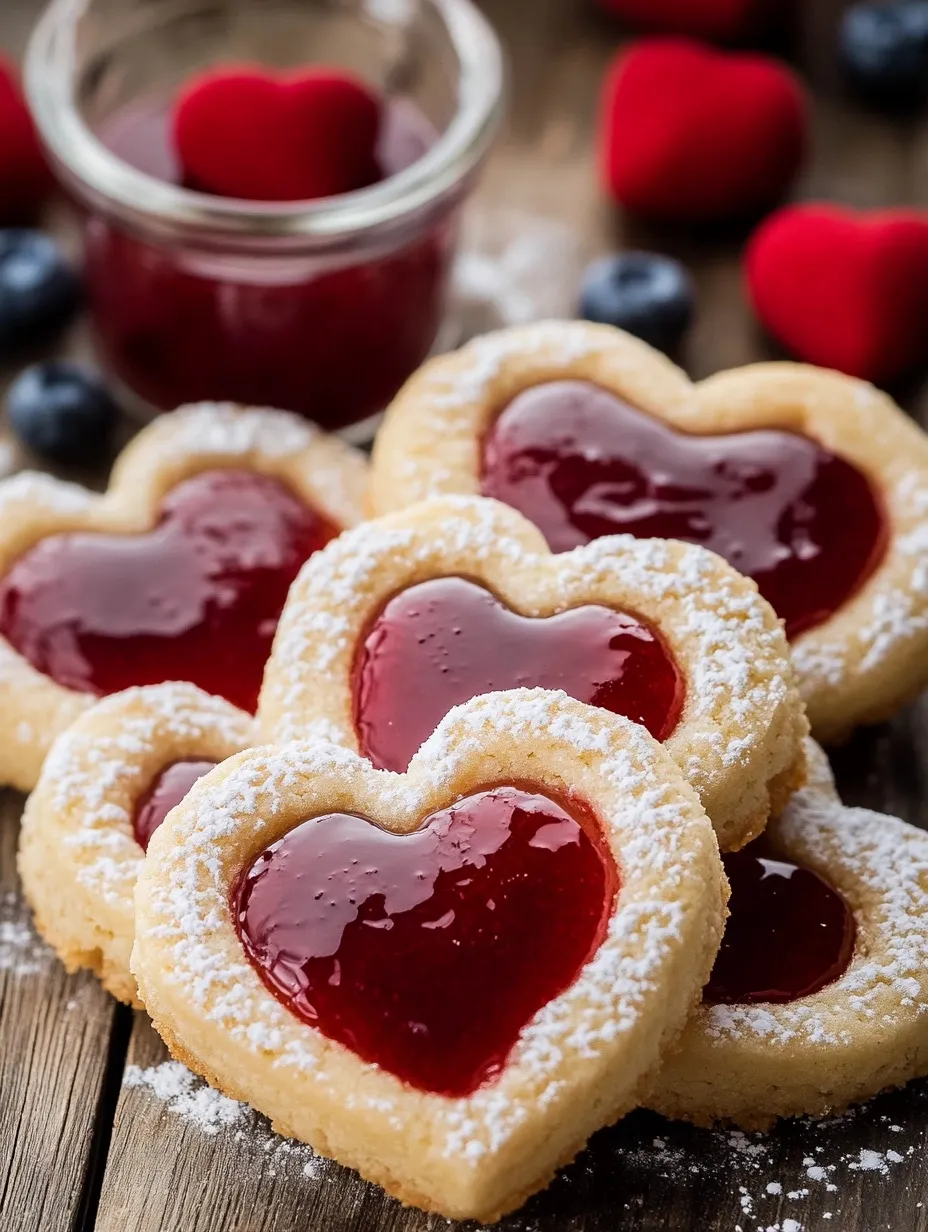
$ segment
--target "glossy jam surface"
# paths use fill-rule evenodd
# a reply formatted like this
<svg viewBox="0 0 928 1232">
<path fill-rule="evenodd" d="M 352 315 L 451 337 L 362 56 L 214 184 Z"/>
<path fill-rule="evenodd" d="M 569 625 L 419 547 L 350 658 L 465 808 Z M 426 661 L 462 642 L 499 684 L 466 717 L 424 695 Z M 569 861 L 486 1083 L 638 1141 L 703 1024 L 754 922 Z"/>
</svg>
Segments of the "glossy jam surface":
<svg viewBox="0 0 928 1232">
<path fill-rule="evenodd" d="M 389 242 L 328 255 L 242 256 L 230 251 L 195 252 L 141 238 L 101 215 L 91 215 L 86 225 L 84 275 L 98 346 L 108 367 L 127 387 L 154 407 L 170 409 L 189 401 L 228 400 L 297 411 L 328 427 L 341 427 L 382 410 L 405 379 L 427 356 L 441 321 L 452 249 L 453 220 L 446 216 L 419 219 L 392 231 Z M 176 184 L 181 178 L 178 160 L 170 145 L 170 111 L 163 103 L 150 103 L 113 115 L 97 135 L 115 154 L 145 173 Z M 426 119 L 408 103 L 387 104 L 378 160 L 384 179 L 405 169 L 425 154 L 438 136 Z"/>
<path fill-rule="evenodd" d="M 604 937 L 618 885 L 616 869 L 583 806 L 557 802 L 528 787 L 499 786 L 482 791 L 428 817 L 414 833 L 398 837 L 355 815 L 331 814 L 303 822 L 257 858 L 233 891 L 232 908 L 244 949 L 269 990 L 298 1017 L 418 1089 L 449 1096 L 465 1096 L 499 1073 L 520 1032 L 533 1015 L 572 983 Z"/>
<path fill-rule="evenodd" d="M 151 837 L 170 811 L 183 800 L 194 784 L 216 766 L 216 762 L 201 760 L 182 760 L 167 766 L 158 776 L 138 802 L 133 818 L 133 832 L 136 840 L 143 850 L 147 851 Z"/>
<path fill-rule="evenodd" d="M 46 537 L 19 559 L 0 582 L 0 632 L 35 668 L 70 689 L 103 696 L 131 686 L 185 679 L 251 712 L 256 708 L 264 667 L 287 591 L 304 561 L 338 532 L 278 481 L 246 470 L 206 471 L 183 482 L 166 494 L 156 528 L 142 535 L 71 533 Z"/>
<path fill-rule="evenodd" d="M 682 539 L 712 549 L 754 580 L 786 625 L 789 637 L 822 623 L 850 599 L 878 565 L 887 547 L 887 529 L 880 500 L 863 473 L 808 438 L 791 432 L 768 430 L 709 436 L 682 434 L 590 383 L 567 381 L 542 385 L 521 394 L 503 410 L 483 441 L 482 491 L 518 509 L 540 528 L 554 551 L 563 551 L 610 533 Z"/>
<path fill-rule="evenodd" d="M 723 860 L 731 889 L 730 914 L 714 969 L 704 992 L 704 1001 L 715 1004 L 784 1003 L 815 993 L 841 976 L 853 958 L 856 930 L 853 914 L 841 895 L 818 874 L 774 855 L 762 837 L 738 852 L 725 854 Z"/>
<path fill-rule="evenodd" d="M 452 707 L 482 693 L 518 687 L 561 689 L 581 701 L 603 707 L 644 724 L 657 739 L 666 739 L 677 723 L 683 705 L 684 683 L 671 654 L 656 631 L 629 615 L 600 606 L 582 606 L 545 619 L 527 618 L 512 611 L 488 590 L 463 578 L 445 577 L 414 585 L 391 599 L 372 624 L 357 653 L 354 674 L 354 720 L 361 750 L 379 768 L 404 771 L 414 753 Z"/>
</svg>

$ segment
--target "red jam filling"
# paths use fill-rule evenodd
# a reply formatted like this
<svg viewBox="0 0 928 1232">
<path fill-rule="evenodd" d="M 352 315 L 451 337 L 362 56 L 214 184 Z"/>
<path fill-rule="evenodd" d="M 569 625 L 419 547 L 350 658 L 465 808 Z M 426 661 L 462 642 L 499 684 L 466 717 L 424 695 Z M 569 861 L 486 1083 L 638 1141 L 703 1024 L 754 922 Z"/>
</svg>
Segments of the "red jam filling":
<svg viewBox="0 0 928 1232">
<path fill-rule="evenodd" d="M 682 709 L 685 685 L 673 658 L 657 632 L 631 615 L 600 606 L 583 606 L 543 619 L 525 617 L 512 611 L 488 590 L 463 578 L 445 577 L 414 585 L 389 600 L 358 647 L 354 671 L 354 721 L 361 751 L 378 767 L 400 772 L 452 707 L 482 693 L 518 687 L 560 688 L 576 699 L 624 715 L 645 726 L 658 739 L 665 740 L 674 729 Z"/>
<path fill-rule="evenodd" d="M 268 989 L 297 1017 L 416 1088 L 451 1097 L 466 1096 L 499 1074 L 520 1032 L 534 1014 L 571 985 L 603 939 L 618 886 L 618 874 L 587 810 L 573 801 L 562 805 L 528 787 L 500 786 L 479 792 L 427 818 L 414 833 L 396 837 L 357 815 L 331 814 L 305 821 L 256 858 L 232 892 L 232 909 L 244 950 Z"/>
<path fill-rule="evenodd" d="M 825 621 L 855 594 L 881 561 L 887 545 L 887 528 L 879 497 L 861 471 L 805 436 L 775 429 L 704 436 L 681 433 L 591 383 L 564 381 L 540 385 L 521 394 L 503 410 L 484 439 L 481 491 L 518 509 L 539 527 L 553 550 L 564 551 L 604 535 L 618 533 L 685 540 L 710 548 L 752 579 L 783 620 L 790 638 Z"/>
<path fill-rule="evenodd" d="M 166 409 L 201 400 L 227 400 L 254 405 L 270 405 L 302 413 L 326 427 L 339 428 L 380 411 L 430 351 L 441 320 L 453 246 L 453 217 L 421 216 L 390 236 L 390 243 L 360 243 L 333 258 L 310 253 L 278 257 L 235 250 L 207 255 L 143 238 L 102 215 L 91 215 L 86 225 L 84 273 L 98 348 L 111 371 L 130 389 L 154 407 Z M 97 135 L 121 160 L 158 179 L 180 185 L 184 177 L 171 138 L 171 107 L 158 99 L 113 114 Z M 438 139 L 433 126 L 408 101 L 385 101 L 378 155 L 379 178 L 389 178 L 416 163 Z"/>
<path fill-rule="evenodd" d="M 216 766 L 216 762 L 204 760 L 181 760 L 165 768 L 138 802 L 133 819 L 133 833 L 138 844 L 146 852 L 152 835 L 172 809 L 182 801 L 196 782 Z"/>
<path fill-rule="evenodd" d="M 100 696 L 132 686 L 175 680 L 189 681 L 249 711 L 254 711 L 277 623 L 290 586 L 304 561 L 338 531 L 276 480 L 250 471 L 221 470 L 200 473 L 175 487 L 166 496 L 156 528 L 141 535 L 70 533 L 46 537 L 19 559 L 0 582 L 0 632 L 33 667 L 68 688 Z"/>
<path fill-rule="evenodd" d="M 738 852 L 725 854 L 723 860 L 731 888 L 730 913 L 720 950 L 703 998 L 709 1004 L 787 1003 L 812 994 L 838 979 L 849 965 L 854 953 L 856 930 L 853 914 L 842 896 L 816 872 L 775 856 L 762 837 Z"/>
</svg>

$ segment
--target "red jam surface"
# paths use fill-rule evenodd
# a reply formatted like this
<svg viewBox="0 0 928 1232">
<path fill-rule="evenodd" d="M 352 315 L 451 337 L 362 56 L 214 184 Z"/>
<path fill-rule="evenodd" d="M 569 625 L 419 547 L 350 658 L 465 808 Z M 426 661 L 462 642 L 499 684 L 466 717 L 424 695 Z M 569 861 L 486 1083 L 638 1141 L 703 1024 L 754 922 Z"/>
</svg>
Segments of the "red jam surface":
<svg viewBox="0 0 928 1232">
<path fill-rule="evenodd" d="M 303 562 L 338 531 L 275 479 L 246 470 L 203 471 L 167 493 L 156 528 L 142 535 L 71 533 L 48 536 L 20 558 L 0 582 L 0 632 L 36 669 L 68 688 L 98 696 L 133 686 L 176 680 L 187 680 L 249 711 L 255 711 L 265 663 L 288 590 Z"/>
<path fill-rule="evenodd" d="M 294 410 L 332 429 L 356 422 L 382 409 L 430 350 L 441 319 L 452 248 L 452 220 L 447 217 L 412 224 L 405 236 L 396 235 L 372 257 L 360 249 L 332 256 L 244 257 L 216 251 L 199 252 L 145 239 L 101 215 L 91 215 L 86 225 L 84 274 L 98 345 L 105 361 L 117 378 L 152 406 L 168 410 L 189 401 L 227 400 Z M 114 154 L 141 171 L 170 183 L 181 183 L 180 165 L 170 144 L 170 107 L 154 101 L 114 115 L 98 135 Z M 418 160 L 436 141 L 435 129 L 408 102 L 386 103 L 378 157 L 381 178 L 392 176 Z"/>
<path fill-rule="evenodd" d="M 813 994 L 839 978 L 849 965 L 854 953 L 856 930 L 853 914 L 841 895 L 814 871 L 774 856 L 762 837 L 738 852 L 725 854 L 723 860 L 731 889 L 730 914 L 711 978 L 704 991 L 704 1002 L 718 1004 L 785 1003 Z"/>
<path fill-rule="evenodd" d="M 143 796 L 138 801 L 133 819 L 133 834 L 138 843 L 146 852 L 152 835 L 172 809 L 182 801 L 195 783 L 218 764 L 204 760 L 181 760 L 165 768 Z"/>
<path fill-rule="evenodd" d="M 542 385 L 522 393 L 503 410 L 484 440 L 482 491 L 520 510 L 539 527 L 553 550 L 564 551 L 606 534 L 629 533 L 639 537 L 675 538 L 706 546 L 751 577 L 785 623 L 790 638 L 823 622 L 852 597 L 881 561 L 887 545 L 887 529 L 879 498 L 862 472 L 803 435 L 773 429 L 705 436 L 680 433 L 593 384 L 566 380 Z"/>
<path fill-rule="evenodd" d="M 568 808 L 528 787 L 501 786 L 482 791 L 428 817 L 415 833 L 395 837 L 358 815 L 330 814 L 302 823 L 256 858 L 233 892 L 232 908 L 244 949 L 267 988 L 297 1017 L 418 1089 L 448 1096 L 466 1096 L 500 1072 L 522 1028 L 535 1013 L 570 986 L 603 939 L 618 886 L 617 871 L 586 810 L 572 802 Z"/>
<path fill-rule="evenodd" d="M 361 750 L 377 767 L 403 772 L 418 749 L 452 707 L 482 693 L 518 687 L 561 689 L 577 699 L 634 719 L 661 741 L 671 734 L 681 714 L 685 686 L 673 658 L 657 632 L 632 616 L 600 606 L 582 606 L 545 619 L 527 618 L 512 611 L 488 590 L 463 578 L 447 577 L 424 582 L 400 592 L 385 605 L 357 650 L 354 674 L 354 720 Z"/>
</svg>

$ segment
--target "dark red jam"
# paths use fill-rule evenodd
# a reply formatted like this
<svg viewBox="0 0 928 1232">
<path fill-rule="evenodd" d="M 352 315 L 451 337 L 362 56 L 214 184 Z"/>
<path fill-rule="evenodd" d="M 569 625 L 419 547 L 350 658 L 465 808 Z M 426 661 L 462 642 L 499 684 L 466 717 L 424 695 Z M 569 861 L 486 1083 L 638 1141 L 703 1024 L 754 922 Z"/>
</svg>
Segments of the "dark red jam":
<svg viewBox="0 0 928 1232">
<path fill-rule="evenodd" d="M 539 527 L 554 551 L 564 551 L 604 535 L 619 533 L 684 540 L 710 548 L 753 579 L 784 622 L 790 638 L 823 622 L 855 594 L 881 561 L 887 545 L 887 528 L 880 500 L 864 473 L 804 435 L 775 429 L 705 436 L 681 433 L 593 384 L 565 380 L 528 389 L 504 409 L 487 434 L 483 447 L 482 491 L 518 509 Z"/>
<path fill-rule="evenodd" d="M 577 699 L 623 715 L 641 723 L 660 741 L 671 734 L 681 714 L 685 686 L 680 673 L 660 634 L 631 615 L 589 604 L 544 619 L 528 618 L 513 612 L 488 590 L 463 578 L 447 577 L 416 584 L 393 597 L 375 619 L 357 652 L 354 673 L 354 720 L 361 750 L 377 767 L 403 772 L 417 749 L 452 707 L 480 694 L 519 686 L 561 689 Z"/>
<path fill-rule="evenodd" d="M 571 985 L 604 938 L 619 878 L 588 809 L 573 802 L 560 804 L 528 787 L 501 786 L 482 791 L 428 817 L 414 833 L 395 837 L 358 815 L 330 814 L 303 822 L 258 857 L 233 890 L 232 909 L 244 949 L 267 988 L 297 1017 L 418 1089 L 448 1096 L 466 1096 L 499 1074 L 522 1028 L 540 1009 Z"/>
<path fill-rule="evenodd" d="M 453 220 L 445 214 L 396 227 L 382 244 L 337 253 L 242 256 L 234 252 L 189 250 L 127 230 L 103 215 L 92 215 L 86 224 L 84 273 L 98 347 L 107 365 L 127 387 L 155 408 L 170 409 L 193 400 L 229 400 L 297 411 L 332 429 L 356 422 L 382 409 L 431 349 L 441 319 L 451 255 Z M 99 133 L 100 139 L 120 158 L 145 173 L 172 183 L 181 183 L 180 165 L 170 143 L 170 106 L 153 101 L 113 115 Z M 434 144 L 437 134 L 425 118 L 408 102 L 386 103 L 379 152 L 381 178 L 392 176 L 413 164 Z"/>
<path fill-rule="evenodd" d="M 0 633 L 38 670 L 69 689 L 104 696 L 134 685 L 187 680 L 251 712 L 256 708 L 265 663 L 288 590 L 303 562 L 338 531 L 276 480 L 250 471 L 218 470 L 198 474 L 175 487 L 166 496 L 156 528 L 141 535 L 70 533 L 47 536 L 18 560 L 0 582 Z"/>
<path fill-rule="evenodd" d="M 218 764 L 204 760 L 182 760 L 167 766 L 138 801 L 133 819 L 133 832 L 136 840 L 143 850 L 147 851 L 151 837 L 170 811 L 183 800 L 195 783 Z"/>
<path fill-rule="evenodd" d="M 704 1001 L 717 1004 L 786 1003 L 815 993 L 840 977 L 849 965 L 854 953 L 856 930 L 853 914 L 842 896 L 817 873 L 776 856 L 762 837 L 738 852 L 725 854 L 723 860 L 731 889 L 730 914 L 711 978 L 704 991 Z"/>
</svg>

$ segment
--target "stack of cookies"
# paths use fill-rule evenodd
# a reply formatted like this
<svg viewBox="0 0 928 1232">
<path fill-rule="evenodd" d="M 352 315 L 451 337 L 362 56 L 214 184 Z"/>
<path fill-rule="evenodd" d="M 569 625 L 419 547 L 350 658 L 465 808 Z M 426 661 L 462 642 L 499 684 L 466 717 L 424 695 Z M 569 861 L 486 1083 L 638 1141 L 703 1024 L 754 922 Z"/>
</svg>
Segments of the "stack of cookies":
<svg viewBox="0 0 928 1232">
<path fill-rule="evenodd" d="M 928 440 L 889 399 L 864 383 L 804 366 L 773 364 L 724 373 L 698 386 L 649 347 L 607 326 L 554 321 L 481 338 L 416 373 L 389 409 L 369 466 L 350 448 L 283 413 L 208 405 L 184 409 L 148 427 L 121 456 L 104 496 L 30 474 L 0 484 L 0 682 L 6 726 L 0 776 L 31 795 L 23 823 L 19 869 L 40 930 L 69 969 L 90 967 L 119 999 L 145 1007 L 174 1055 L 229 1094 L 406 1201 L 457 1218 L 495 1219 L 544 1185 L 596 1130 L 642 1104 L 676 1118 L 762 1129 L 783 1115 L 822 1115 L 928 1072 L 928 835 L 898 820 L 842 805 L 820 746 L 891 714 L 928 682 Z"/>
</svg>

